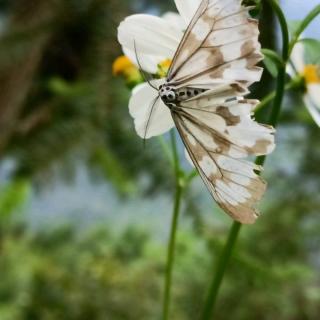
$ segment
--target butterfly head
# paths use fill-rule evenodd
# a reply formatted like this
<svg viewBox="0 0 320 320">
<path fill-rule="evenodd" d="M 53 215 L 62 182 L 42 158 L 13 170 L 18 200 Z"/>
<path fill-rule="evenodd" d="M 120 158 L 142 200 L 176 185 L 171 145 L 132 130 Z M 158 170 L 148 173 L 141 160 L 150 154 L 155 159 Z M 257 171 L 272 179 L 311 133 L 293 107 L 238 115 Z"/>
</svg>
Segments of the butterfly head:
<svg viewBox="0 0 320 320">
<path fill-rule="evenodd" d="M 175 88 L 165 83 L 159 87 L 159 94 L 162 100 L 166 105 L 171 104 L 169 105 L 174 104 L 177 99 L 177 94 Z"/>
</svg>

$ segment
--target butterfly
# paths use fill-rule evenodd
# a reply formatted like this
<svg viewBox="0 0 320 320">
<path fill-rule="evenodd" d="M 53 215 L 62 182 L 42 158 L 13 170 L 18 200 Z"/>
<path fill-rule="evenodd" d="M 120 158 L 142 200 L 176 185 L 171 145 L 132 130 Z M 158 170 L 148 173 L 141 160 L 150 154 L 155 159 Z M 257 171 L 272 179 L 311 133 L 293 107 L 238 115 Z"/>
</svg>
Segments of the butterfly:
<svg viewBox="0 0 320 320">
<path fill-rule="evenodd" d="M 275 147 L 274 136 L 275 130 L 269 126 L 257 123 L 252 117 L 253 112 L 259 101 L 243 98 L 249 93 L 248 86 L 260 79 L 263 70 L 255 65 L 263 59 L 258 39 L 259 33 L 258 22 L 250 17 L 249 12 L 251 8 L 242 6 L 240 0 L 203 0 L 186 30 L 174 56 L 164 83 L 157 88 L 159 96 L 170 111 L 174 123 L 180 135 L 189 157 L 212 196 L 220 207 L 235 220 L 245 224 L 254 223 L 259 214 L 256 206 L 266 189 L 266 183 L 258 174 L 263 168 L 244 158 L 271 153 Z"/>
</svg>

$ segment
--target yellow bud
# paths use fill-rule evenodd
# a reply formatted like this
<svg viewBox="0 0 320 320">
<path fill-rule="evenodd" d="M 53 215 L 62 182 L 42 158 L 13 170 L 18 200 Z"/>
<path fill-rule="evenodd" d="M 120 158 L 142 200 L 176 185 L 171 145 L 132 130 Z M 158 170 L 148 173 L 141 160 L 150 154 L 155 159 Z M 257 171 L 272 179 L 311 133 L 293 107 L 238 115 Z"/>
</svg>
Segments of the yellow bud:
<svg viewBox="0 0 320 320">
<path fill-rule="evenodd" d="M 113 75 L 118 76 L 120 75 L 124 77 L 129 88 L 133 88 L 134 87 L 138 84 L 143 82 L 143 79 L 139 70 L 132 62 L 127 56 L 119 56 L 114 62 L 112 67 Z"/>
<path fill-rule="evenodd" d="M 126 56 L 119 56 L 113 63 L 112 69 L 114 75 L 124 75 L 133 68 L 136 68 L 129 58 Z"/>
<path fill-rule="evenodd" d="M 171 65 L 172 61 L 171 59 L 166 59 L 164 60 L 158 64 L 158 73 L 157 73 L 160 78 L 161 76 L 161 78 L 166 76 L 168 72 Z"/>
<path fill-rule="evenodd" d="M 314 65 L 306 65 L 304 69 L 303 75 L 307 84 L 316 83 L 320 83 L 320 66 Z"/>
</svg>

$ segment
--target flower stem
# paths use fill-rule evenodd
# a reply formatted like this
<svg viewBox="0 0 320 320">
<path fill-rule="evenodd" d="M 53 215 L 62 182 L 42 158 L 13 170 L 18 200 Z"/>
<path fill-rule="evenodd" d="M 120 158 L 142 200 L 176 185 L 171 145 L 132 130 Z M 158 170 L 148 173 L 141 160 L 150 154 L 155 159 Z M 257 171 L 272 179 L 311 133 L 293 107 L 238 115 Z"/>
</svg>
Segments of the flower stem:
<svg viewBox="0 0 320 320">
<path fill-rule="evenodd" d="M 180 162 L 178 153 L 177 149 L 175 132 L 172 129 L 170 132 L 170 139 L 172 148 L 172 152 L 173 162 L 175 174 L 176 182 L 178 182 L 180 175 Z"/>
<path fill-rule="evenodd" d="M 170 238 L 168 246 L 166 271 L 165 280 L 164 298 L 163 307 L 163 320 L 169 319 L 169 310 L 170 306 L 172 275 L 174 259 L 175 248 L 176 236 L 176 232 L 177 230 L 179 213 L 182 194 L 182 187 L 178 185 L 176 187 L 175 200 L 174 209 L 172 219 Z"/>
<path fill-rule="evenodd" d="M 183 190 L 183 185 L 180 181 L 180 173 L 181 169 L 176 145 L 175 135 L 173 129 L 170 133 L 172 149 L 174 163 L 175 179 L 176 190 L 175 191 L 175 196 L 173 212 L 171 226 L 170 237 L 168 245 L 167 258 L 167 263 L 166 268 L 164 289 L 163 308 L 163 320 L 168 320 L 169 316 L 171 296 L 171 291 L 172 275 L 174 260 L 175 249 L 177 226 L 178 228 L 178 221 L 180 209 Z"/>
<path fill-rule="evenodd" d="M 262 99 L 258 106 L 256 107 L 255 112 L 259 111 L 265 107 L 275 99 L 276 95 L 276 91 L 272 91 Z M 287 91 L 295 88 L 300 86 L 294 78 L 293 80 L 288 83 L 285 87 L 285 91 Z"/>
<path fill-rule="evenodd" d="M 175 166 L 173 156 L 171 151 L 170 148 L 167 143 L 164 139 L 163 136 L 159 136 L 157 137 L 160 145 L 164 153 L 164 154 L 169 162 L 174 169 Z"/>
<path fill-rule="evenodd" d="M 285 64 L 288 60 L 289 56 L 289 30 L 287 22 L 284 14 L 281 8 L 276 0 L 265 0 L 269 2 L 275 13 L 276 14 L 279 21 L 281 30 L 282 38 L 282 58 Z"/>
<path fill-rule="evenodd" d="M 238 222 L 234 222 L 228 236 L 227 242 L 218 261 L 215 274 L 213 280 L 211 284 L 207 298 L 207 302 L 200 318 L 204 320 L 212 319 L 212 314 L 214 309 L 218 294 L 224 275 L 227 266 L 233 250 L 236 241 L 240 230 L 242 225 Z"/>
<path fill-rule="evenodd" d="M 208 320 L 212 319 L 214 309 L 218 295 L 223 279 L 224 275 L 234 248 L 242 225 L 238 222 L 234 222 L 230 231 L 227 242 L 217 263 L 217 270 L 213 278 L 201 317 L 202 320 Z M 289 58 L 289 33 L 287 23 L 284 15 L 278 3 L 274 0 L 269 0 L 269 1 L 279 20 L 281 28 L 283 40 L 283 47 L 282 51 L 283 65 L 279 65 L 276 90 L 272 111 L 268 123 L 269 124 L 275 127 L 278 122 L 285 90 L 286 70 L 286 65 Z M 256 163 L 262 166 L 266 160 L 266 156 L 262 156 L 256 158 Z"/>
</svg>

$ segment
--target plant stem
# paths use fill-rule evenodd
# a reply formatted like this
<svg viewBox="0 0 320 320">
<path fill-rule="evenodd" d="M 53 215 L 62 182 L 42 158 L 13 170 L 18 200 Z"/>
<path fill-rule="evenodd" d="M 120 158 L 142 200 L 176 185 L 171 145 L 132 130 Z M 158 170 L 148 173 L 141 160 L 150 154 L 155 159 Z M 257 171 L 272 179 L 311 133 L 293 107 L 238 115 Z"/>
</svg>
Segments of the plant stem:
<svg viewBox="0 0 320 320">
<path fill-rule="evenodd" d="M 179 179 L 180 175 L 180 162 L 178 153 L 177 149 L 175 133 L 174 130 L 171 130 L 170 133 L 170 138 L 172 149 L 172 154 L 174 169 L 175 173 L 176 183 Z"/>
<path fill-rule="evenodd" d="M 172 274 L 174 261 L 175 249 L 176 238 L 177 228 L 183 190 L 183 185 L 180 181 L 180 173 L 181 169 L 176 145 L 175 135 L 173 129 L 170 133 L 172 149 L 174 163 L 175 179 L 175 186 L 176 186 L 173 212 L 171 226 L 170 237 L 168 245 L 167 256 L 167 263 L 166 268 L 164 289 L 163 308 L 163 320 L 168 320 L 169 316 L 171 296 L 171 292 Z"/>
<path fill-rule="evenodd" d="M 242 225 L 238 222 L 234 222 L 228 236 L 227 242 L 218 261 L 215 274 L 213 280 L 211 284 L 207 298 L 207 302 L 203 311 L 201 318 L 204 320 L 211 319 L 214 308 L 219 290 L 221 284 L 224 276 L 225 271 L 232 253 L 237 238 Z"/>
<path fill-rule="evenodd" d="M 158 140 L 161 147 L 167 159 L 174 169 L 175 166 L 173 156 L 171 151 L 167 143 L 164 139 L 163 136 L 158 136 Z"/>
<path fill-rule="evenodd" d="M 170 238 L 168 246 L 167 261 L 165 281 L 164 299 L 163 308 L 163 320 L 169 319 L 169 310 L 170 306 L 172 275 L 174 259 L 175 247 L 176 237 L 176 233 L 178 224 L 178 220 L 182 193 L 182 187 L 178 185 L 176 187 L 175 200 L 174 209 L 172 219 Z"/>
<path fill-rule="evenodd" d="M 285 65 L 289 58 L 289 30 L 287 22 L 284 14 L 281 8 L 277 2 L 278 1 L 272 0 L 265 0 L 269 2 L 276 14 L 279 21 L 281 30 L 282 38 L 282 56 L 283 62 Z"/>
<path fill-rule="evenodd" d="M 238 222 L 234 222 L 230 231 L 227 242 L 217 263 L 217 270 L 212 281 L 203 311 L 201 317 L 202 320 L 208 320 L 212 319 L 214 309 L 218 295 L 223 279 L 224 275 L 234 248 L 242 225 Z M 285 90 L 286 70 L 286 65 L 289 58 L 289 33 L 287 23 L 283 13 L 277 2 L 270 0 L 269 1 L 279 20 L 281 28 L 283 40 L 283 47 L 282 52 L 283 64 L 279 66 L 276 91 L 272 111 L 269 119 L 268 124 L 275 126 L 277 124 L 279 117 Z M 262 156 L 256 158 L 256 163 L 260 165 L 264 164 L 266 156 Z"/>
<path fill-rule="evenodd" d="M 286 74 L 286 68 L 287 67 L 283 66 L 279 69 L 279 72 L 277 80 L 277 84 L 276 95 L 274 100 L 274 104 L 271 113 L 270 118 L 268 122 L 269 125 L 276 126 L 279 117 L 283 99 L 284 94 L 285 90 Z"/>
<path fill-rule="evenodd" d="M 274 99 L 276 95 L 276 91 L 272 91 L 262 99 L 258 106 L 256 107 L 255 112 L 256 112 L 262 109 L 274 100 Z M 297 81 L 295 79 L 291 81 L 285 86 L 285 91 L 291 90 L 292 89 L 298 87 Z"/>
</svg>

